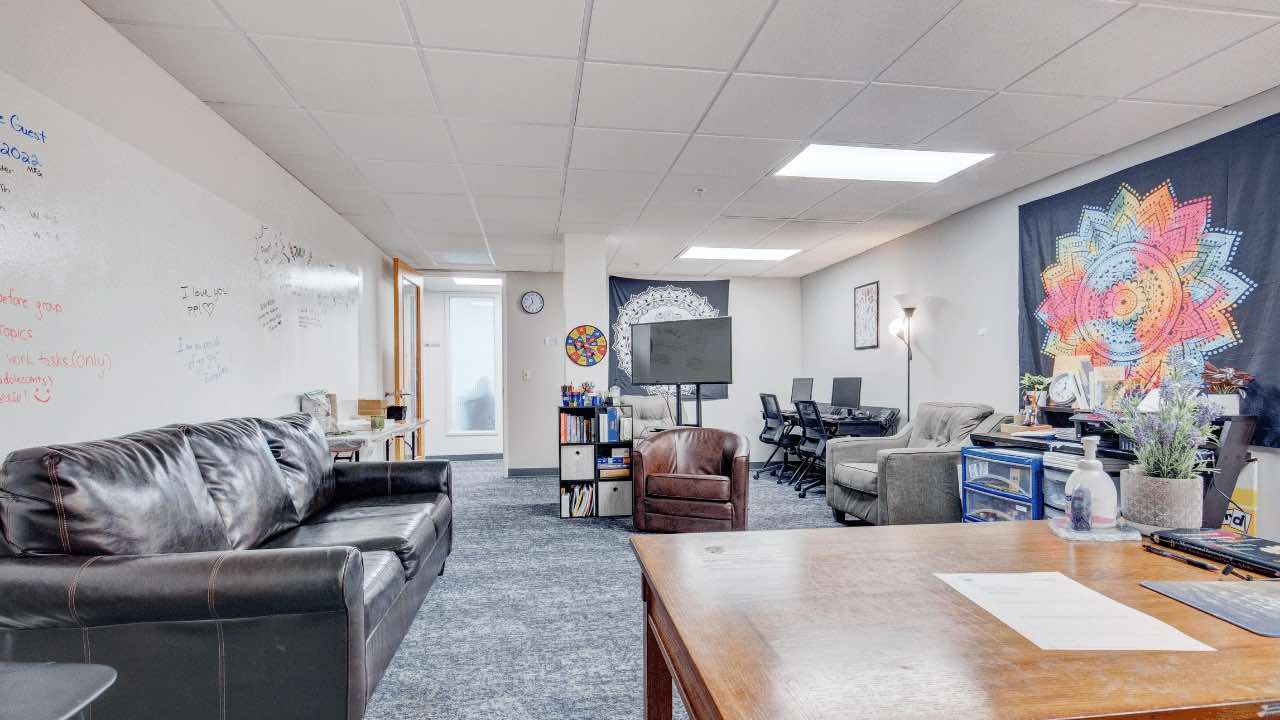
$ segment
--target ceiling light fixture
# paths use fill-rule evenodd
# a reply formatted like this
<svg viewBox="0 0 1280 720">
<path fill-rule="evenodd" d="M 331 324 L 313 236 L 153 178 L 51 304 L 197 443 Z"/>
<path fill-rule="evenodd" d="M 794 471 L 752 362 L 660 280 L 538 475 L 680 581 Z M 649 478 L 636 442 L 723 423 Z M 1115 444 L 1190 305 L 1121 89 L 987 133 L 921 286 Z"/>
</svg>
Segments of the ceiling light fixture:
<svg viewBox="0 0 1280 720">
<path fill-rule="evenodd" d="M 500 278 L 461 277 L 455 275 L 452 279 L 455 285 L 464 286 L 501 286 L 504 281 Z"/>
<path fill-rule="evenodd" d="M 990 153 L 967 153 L 811 144 L 775 174 L 780 176 L 856 180 L 936 183 L 992 156 Z"/>
<path fill-rule="evenodd" d="M 800 251 L 796 249 L 745 248 L 691 246 L 680 255 L 678 259 L 723 260 L 776 261 L 784 260 Z"/>
</svg>

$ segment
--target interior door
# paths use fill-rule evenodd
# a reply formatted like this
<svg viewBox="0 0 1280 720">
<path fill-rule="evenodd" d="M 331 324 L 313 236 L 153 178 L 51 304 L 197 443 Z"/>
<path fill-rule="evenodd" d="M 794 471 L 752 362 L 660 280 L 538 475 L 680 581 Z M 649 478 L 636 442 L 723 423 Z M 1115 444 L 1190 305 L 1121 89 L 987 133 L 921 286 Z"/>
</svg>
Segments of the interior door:
<svg viewBox="0 0 1280 720">
<path fill-rule="evenodd" d="M 394 401 L 407 406 L 406 419 L 416 420 L 425 417 L 425 403 L 421 337 L 423 278 L 412 268 L 396 257 L 393 261 L 394 274 L 393 293 L 394 352 Z M 413 434 L 414 459 L 425 456 L 425 432 L 419 427 Z M 395 459 L 404 459 L 405 444 L 401 438 L 395 440 Z"/>
</svg>

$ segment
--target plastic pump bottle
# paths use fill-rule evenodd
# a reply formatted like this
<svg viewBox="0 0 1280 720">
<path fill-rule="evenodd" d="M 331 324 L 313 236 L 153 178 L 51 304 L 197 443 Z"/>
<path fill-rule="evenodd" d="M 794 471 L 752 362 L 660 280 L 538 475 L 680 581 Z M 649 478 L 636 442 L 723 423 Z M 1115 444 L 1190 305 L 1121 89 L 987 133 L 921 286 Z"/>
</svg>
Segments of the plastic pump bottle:
<svg viewBox="0 0 1280 720">
<path fill-rule="evenodd" d="M 1114 482 L 1109 474 L 1104 471 L 1102 464 L 1095 458 L 1100 438 L 1093 436 L 1088 436 L 1081 439 L 1084 456 L 1066 482 L 1065 493 L 1068 498 L 1073 497 L 1077 488 L 1087 488 L 1091 504 L 1091 524 L 1093 529 L 1103 529 L 1116 527 L 1118 498 Z"/>
</svg>

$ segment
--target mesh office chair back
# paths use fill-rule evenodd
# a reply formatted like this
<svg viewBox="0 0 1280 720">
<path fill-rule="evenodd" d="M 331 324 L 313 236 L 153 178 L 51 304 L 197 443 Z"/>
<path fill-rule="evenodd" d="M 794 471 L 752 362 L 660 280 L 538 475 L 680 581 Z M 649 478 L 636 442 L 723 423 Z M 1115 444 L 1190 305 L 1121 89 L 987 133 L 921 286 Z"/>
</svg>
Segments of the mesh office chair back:
<svg viewBox="0 0 1280 720">
<path fill-rule="evenodd" d="M 827 428 L 822 419 L 817 403 L 811 400 L 797 402 L 796 407 L 800 420 L 803 437 L 797 450 L 801 455 L 810 456 L 820 460 L 825 454 L 825 448 L 829 435 Z"/>
<path fill-rule="evenodd" d="M 772 394 L 760 393 L 764 424 L 760 437 L 761 442 L 773 444 L 779 442 L 782 438 L 786 424 L 776 396 Z"/>
</svg>

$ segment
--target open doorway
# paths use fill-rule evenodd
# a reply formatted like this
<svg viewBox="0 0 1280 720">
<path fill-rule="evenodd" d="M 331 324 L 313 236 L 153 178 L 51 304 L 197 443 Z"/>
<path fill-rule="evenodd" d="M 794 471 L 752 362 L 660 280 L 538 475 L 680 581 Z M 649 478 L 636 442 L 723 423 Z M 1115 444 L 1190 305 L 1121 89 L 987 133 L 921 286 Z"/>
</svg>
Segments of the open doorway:
<svg viewBox="0 0 1280 720">
<path fill-rule="evenodd" d="M 499 276 L 468 275 L 425 275 L 423 306 L 423 355 L 426 394 L 427 444 L 430 456 L 493 458 L 503 454 L 502 410 L 503 405 L 502 336 L 503 287 Z"/>
</svg>

